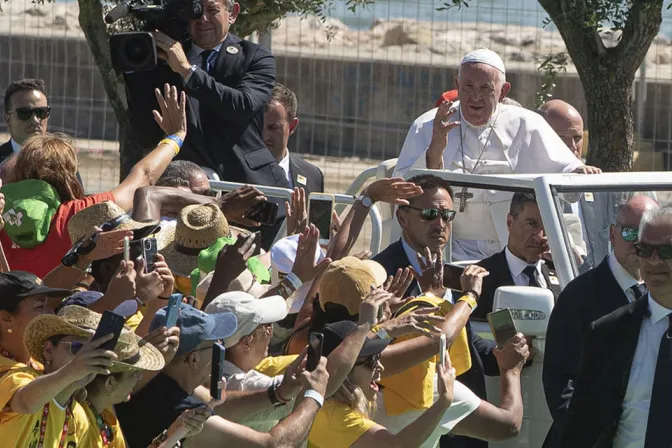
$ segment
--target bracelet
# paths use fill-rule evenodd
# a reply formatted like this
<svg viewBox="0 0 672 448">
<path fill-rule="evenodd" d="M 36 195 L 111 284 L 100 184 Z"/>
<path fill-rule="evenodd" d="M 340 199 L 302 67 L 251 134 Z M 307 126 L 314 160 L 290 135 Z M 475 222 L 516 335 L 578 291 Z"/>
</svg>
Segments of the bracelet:
<svg viewBox="0 0 672 448">
<path fill-rule="evenodd" d="M 175 155 L 174 153 L 175 156 L 179 153 L 180 149 L 180 147 L 177 142 L 169 138 L 165 138 L 159 142 L 159 146 L 165 144 L 170 146 L 173 148 Z"/>
<path fill-rule="evenodd" d="M 295 290 L 299 289 L 302 285 L 303 283 L 295 273 L 291 272 L 285 276 L 285 280 L 286 280 L 291 283 L 294 289 Z"/>
<path fill-rule="evenodd" d="M 176 144 L 177 143 L 181 150 L 184 142 L 183 141 L 181 138 L 174 134 L 164 137 L 167 139 L 173 140 Z"/>
<path fill-rule="evenodd" d="M 151 443 L 150 448 L 158 448 L 166 439 L 167 441 L 167 429 L 164 429 L 162 433 L 161 433 L 153 439 Z"/>
<path fill-rule="evenodd" d="M 474 290 L 473 289 L 469 289 L 463 293 L 468 294 L 472 294 L 477 301 L 480 299 L 480 294 Z"/>
<path fill-rule="evenodd" d="M 318 392 L 314 390 L 310 389 L 307 389 L 304 394 L 304 398 L 310 398 L 316 401 L 320 408 L 324 405 L 324 397 Z"/>
<path fill-rule="evenodd" d="M 380 327 L 376 329 L 375 333 L 379 339 L 386 340 L 392 339 L 392 338 L 388 332 L 384 329 Z"/>
<path fill-rule="evenodd" d="M 276 385 L 272 385 L 267 389 L 269 399 L 273 407 L 276 408 L 284 405 L 287 403 L 278 395 L 277 391 L 277 387 Z"/>
</svg>

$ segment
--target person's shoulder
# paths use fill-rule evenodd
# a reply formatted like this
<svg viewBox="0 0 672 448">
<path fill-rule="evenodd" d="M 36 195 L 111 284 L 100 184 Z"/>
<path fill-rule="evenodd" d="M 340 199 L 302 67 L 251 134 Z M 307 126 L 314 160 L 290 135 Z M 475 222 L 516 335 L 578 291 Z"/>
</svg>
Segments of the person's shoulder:
<svg viewBox="0 0 672 448">
<path fill-rule="evenodd" d="M 312 173 L 321 177 L 323 176 L 322 170 L 317 166 L 301 157 L 297 155 L 290 153 L 290 160 L 292 162 L 306 171 L 311 171 Z"/>
<path fill-rule="evenodd" d="M 585 272 L 571 280 L 559 295 L 556 306 L 564 307 L 569 306 L 573 307 L 578 306 L 587 305 L 586 296 L 593 293 L 596 287 L 600 286 L 604 280 L 603 275 L 604 263 L 606 263 L 606 259 L 597 266 Z"/>
<path fill-rule="evenodd" d="M 422 127 L 428 123 L 432 123 L 436 115 L 438 108 L 434 108 L 429 110 L 416 118 L 413 123 L 411 127 L 418 128 Z"/>
<path fill-rule="evenodd" d="M 480 266 L 488 270 L 492 270 L 492 269 L 501 267 L 506 264 L 506 260 L 504 252 L 500 251 L 486 258 L 479 261 L 476 265 Z"/>
<path fill-rule="evenodd" d="M 390 273 L 398 269 L 407 267 L 410 263 L 406 255 L 400 240 L 398 240 L 387 247 L 371 259 L 381 264 L 385 268 L 389 275 L 394 275 Z M 401 265 L 405 263 L 405 265 Z"/>
<path fill-rule="evenodd" d="M 254 55 L 259 57 L 264 56 L 272 56 L 272 53 L 266 48 L 256 43 L 246 39 L 244 39 L 232 34 L 231 37 L 233 39 L 234 45 L 239 45 L 244 53 L 254 54 Z M 224 50 L 226 51 L 226 47 Z"/>
</svg>

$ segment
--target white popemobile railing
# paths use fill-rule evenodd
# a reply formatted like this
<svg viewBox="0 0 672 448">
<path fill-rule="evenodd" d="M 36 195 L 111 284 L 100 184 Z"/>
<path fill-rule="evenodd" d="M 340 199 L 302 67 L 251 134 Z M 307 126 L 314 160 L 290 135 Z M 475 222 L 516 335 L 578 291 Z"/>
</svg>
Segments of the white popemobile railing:
<svg viewBox="0 0 672 448">
<path fill-rule="evenodd" d="M 380 251 L 381 239 L 382 222 L 380 213 L 377 207 L 373 205 L 368 212 L 371 219 L 372 230 L 371 231 L 370 251 L 375 255 Z M 283 199 L 289 201 L 291 197 L 292 190 L 283 188 L 267 186 L 255 185 L 255 187 L 268 197 Z M 211 180 L 210 185 L 213 190 L 222 191 L 232 191 L 247 184 Z M 352 195 L 344 194 L 334 194 L 334 200 L 336 205 L 345 206 L 354 204 L 356 197 L 354 192 Z M 286 232 L 286 222 L 283 222 L 276 238 L 276 241 L 284 236 Z M 362 181 L 362 185 L 368 178 L 368 177 Z"/>
</svg>

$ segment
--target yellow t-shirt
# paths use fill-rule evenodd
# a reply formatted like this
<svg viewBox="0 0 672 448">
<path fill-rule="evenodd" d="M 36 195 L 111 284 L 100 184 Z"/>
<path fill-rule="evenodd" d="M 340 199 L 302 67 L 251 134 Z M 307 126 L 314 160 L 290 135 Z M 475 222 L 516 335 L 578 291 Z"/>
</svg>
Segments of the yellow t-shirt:
<svg viewBox="0 0 672 448">
<path fill-rule="evenodd" d="M 0 410 L 0 439 L 2 446 L 13 447 L 30 447 L 37 446 L 40 436 L 40 425 L 43 412 L 42 408 L 34 414 L 19 414 L 14 412 L 9 408 L 9 404 L 15 392 L 42 374 L 25 365 L 0 356 Z M 49 403 L 44 442 L 44 447 L 58 447 L 65 423 L 66 410 L 53 400 Z M 81 406 L 74 401 L 71 407 L 71 415 L 68 421 L 68 427 L 64 447 L 74 448 L 78 447 L 77 428 L 84 420 L 86 416 Z"/>
<path fill-rule="evenodd" d="M 125 440 L 118 421 L 114 412 L 111 408 L 105 409 L 101 414 L 104 422 L 109 426 L 113 434 L 112 440 L 108 441 L 108 445 L 104 445 L 100 430 L 97 423 L 95 414 L 86 403 L 81 404 L 86 416 L 86 420 L 83 425 L 78 425 L 78 439 L 82 448 L 126 448 Z"/>
<path fill-rule="evenodd" d="M 130 328 L 131 330 L 135 332 L 137 328 L 140 324 L 142 321 L 144 317 L 143 313 L 146 311 L 146 306 L 141 306 L 135 314 L 129 317 L 126 321 L 126 326 Z"/>
<path fill-rule="evenodd" d="M 377 424 L 338 400 L 328 399 L 317 414 L 309 435 L 307 448 L 348 448 L 370 429 Z"/>
<path fill-rule="evenodd" d="M 272 377 L 283 374 L 292 362 L 294 362 L 299 355 L 285 355 L 287 356 L 270 357 L 264 358 L 255 369 L 253 369 L 267 376 Z"/>
</svg>

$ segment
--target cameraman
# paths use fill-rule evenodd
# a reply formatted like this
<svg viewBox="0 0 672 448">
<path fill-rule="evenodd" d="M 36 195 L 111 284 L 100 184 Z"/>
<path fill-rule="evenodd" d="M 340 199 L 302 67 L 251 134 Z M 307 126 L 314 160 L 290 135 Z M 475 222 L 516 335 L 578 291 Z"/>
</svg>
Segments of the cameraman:
<svg viewBox="0 0 672 448">
<path fill-rule="evenodd" d="M 283 171 L 263 143 L 262 134 L 264 107 L 270 96 L 275 83 L 275 60 L 269 51 L 253 43 L 231 34 L 229 30 L 240 12 L 240 5 L 232 0 L 203 0 L 203 16 L 187 21 L 187 32 L 190 38 L 187 42 L 180 42 L 159 31 L 153 32 L 159 57 L 168 63 L 150 71 L 129 73 L 125 75 L 128 91 L 129 110 L 138 142 L 149 142 L 150 128 L 159 131 L 151 122 L 151 110 L 156 107 L 154 98 L 146 95 L 147 89 L 171 81 L 182 87 L 188 97 L 188 135 L 179 157 L 215 170 L 222 180 L 242 183 L 289 187 Z M 280 203 L 278 221 L 284 219 L 284 207 Z M 268 247 L 272 240 L 274 235 L 262 235 Z M 277 226 L 263 229 L 265 234 L 277 230 Z"/>
</svg>

